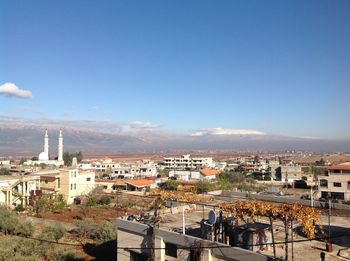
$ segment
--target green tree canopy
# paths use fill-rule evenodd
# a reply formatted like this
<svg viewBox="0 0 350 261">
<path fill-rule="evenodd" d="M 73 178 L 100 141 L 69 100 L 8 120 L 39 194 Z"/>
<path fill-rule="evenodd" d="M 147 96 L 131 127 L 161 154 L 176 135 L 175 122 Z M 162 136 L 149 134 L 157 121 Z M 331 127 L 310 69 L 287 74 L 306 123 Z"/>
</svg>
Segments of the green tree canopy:
<svg viewBox="0 0 350 261">
<path fill-rule="evenodd" d="M 0 168 L 0 175 L 11 175 L 10 171 L 6 168 Z"/>
<path fill-rule="evenodd" d="M 64 164 L 64 165 L 69 166 L 73 165 L 72 164 L 72 161 L 75 156 L 77 158 L 77 162 L 80 163 L 82 161 L 83 157 L 83 155 L 81 151 L 72 153 L 68 152 L 64 152 L 63 156 Z"/>
</svg>

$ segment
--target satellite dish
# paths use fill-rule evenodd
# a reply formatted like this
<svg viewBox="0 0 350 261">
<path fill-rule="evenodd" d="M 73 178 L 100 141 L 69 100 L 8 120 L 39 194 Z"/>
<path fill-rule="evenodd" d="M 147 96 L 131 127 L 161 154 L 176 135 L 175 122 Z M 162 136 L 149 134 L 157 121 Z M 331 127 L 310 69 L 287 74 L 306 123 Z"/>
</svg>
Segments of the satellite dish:
<svg viewBox="0 0 350 261">
<path fill-rule="evenodd" d="M 212 224 L 212 225 L 216 223 L 217 216 L 214 210 L 210 210 L 208 216 L 208 223 Z"/>
</svg>

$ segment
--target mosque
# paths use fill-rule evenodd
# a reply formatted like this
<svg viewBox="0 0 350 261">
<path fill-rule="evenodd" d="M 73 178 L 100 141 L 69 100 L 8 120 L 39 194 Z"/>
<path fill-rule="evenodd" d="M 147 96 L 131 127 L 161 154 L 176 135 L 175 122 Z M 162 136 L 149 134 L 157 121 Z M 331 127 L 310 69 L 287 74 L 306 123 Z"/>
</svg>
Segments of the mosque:
<svg viewBox="0 0 350 261">
<path fill-rule="evenodd" d="M 32 161 L 34 160 L 29 160 L 24 163 L 26 165 L 39 165 L 41 164 L 54 165 L 58 167 L 64 165 L 63 156 L 63 139 L 62 130 L 59 131 L 58 144 L 58 155 L 57 160 L 50 160 L 49 157 L 49 141 L 48 132 L 49 131 L 45 130 L 44 143 L 44 151 L 39 154 L 38 159 L 39 160 Z"/>
</svg>

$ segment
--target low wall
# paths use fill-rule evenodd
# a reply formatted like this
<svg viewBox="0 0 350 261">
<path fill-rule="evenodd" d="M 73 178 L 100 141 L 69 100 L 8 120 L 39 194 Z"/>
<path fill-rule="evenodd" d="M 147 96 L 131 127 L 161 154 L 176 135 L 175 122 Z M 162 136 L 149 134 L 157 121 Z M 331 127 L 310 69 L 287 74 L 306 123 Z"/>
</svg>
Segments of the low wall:
<svg viewBox="0 0 350 261">
<path fill-rule="evenodd" d="M 289 204 L 293 203 L 297 203 L 308 206 L 311 206 L 311 200 L 298 199 L 296 198 L 280 196 L 264 195 L 254 193 L 244 192 L 223 191 L 222 196 L 233 197 L 239 197 L 244 198 L 251 199 L 281 203 L 285 203 Z M 344 210 L 350 210 L 350 205 L 343 204 L 339 203 L 331 203 L 331 208 L 335 209 Z M 322 202 L 315 200 L 314 201 L 314 207 L 321 208 L 328 208 L 328 202 Z"/>
</svg>

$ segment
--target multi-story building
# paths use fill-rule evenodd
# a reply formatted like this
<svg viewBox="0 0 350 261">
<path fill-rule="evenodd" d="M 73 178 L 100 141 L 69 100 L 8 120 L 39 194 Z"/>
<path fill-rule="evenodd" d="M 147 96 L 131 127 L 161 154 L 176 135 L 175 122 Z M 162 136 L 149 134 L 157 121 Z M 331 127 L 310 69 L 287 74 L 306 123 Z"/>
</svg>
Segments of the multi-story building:
<svg viewBox="0 0 350 261">
<path fill-rule="evenodd" d="M 330 166 L 326 174 L 319 175 L 318 180 L 318 189 L 320 193 L 321 198 L 328 198 L 344 200 L 349 201 L 350 199 L 350 162 L 341 164 Z"/>
<path fill-rule="evenodd" d="M 44 171 L 33 174 L 40 177 L 40 187 L 44 194 L 62 194 L 64 198 L 67 202 L 69 204 L 73 203 L 74 199 L 79 196 L 88 194 L 95 186 L 95 173 L 90 171 L 83 171 L 76 168 L 66 168 L 62 169 L 49 171 Z"/>
<path fill-rule="evenodd" d="M 196 169 L 209 168 L 213 168 L 216 166 L 215 165 L 212 158 L 210 157 L 190 157 L 190 155 L 183 155 L 180 157 L 164 157 L 163 159 L 162 166 L 163 164 L 166 168 L 175 169 Z"/>
<path fill-rule="evenodd" d="M 96 162 L 92 165 L 94 169 L 98 172 L 109 173 L 111 177 L 118 177 L 119 175 L 129 177 L 127 178 L 138 177 L 153 177 L 157 175 L 157 170 L 156 165 L 153 161 L 143 160 L 142 162 L 138 164 L 120 163 L 109 161 Z"/>
<path fill-rule="evenodd" d="M 301 179 L 303 175 L 302 166 L 293 163 L 285 164 L 280 164 L 276 161 L 271 161 L 269 164 L 270 171 L 271 175 L 272 178 L 278 181 L 285 181 L 290 182 Z"/>
<path fill-rule="evenodd" d="M 0 203 L 8 206 L 12 206 L 21 205 L 25 206 L 29 204 L 29 199 L 32 191 L 37 191 L 40 187 L 39 177 L 34 177 L 29 175 L 27 176 L 22 176 L 18 177 L 12 176 L 0 176 Z"/>
</svg>

